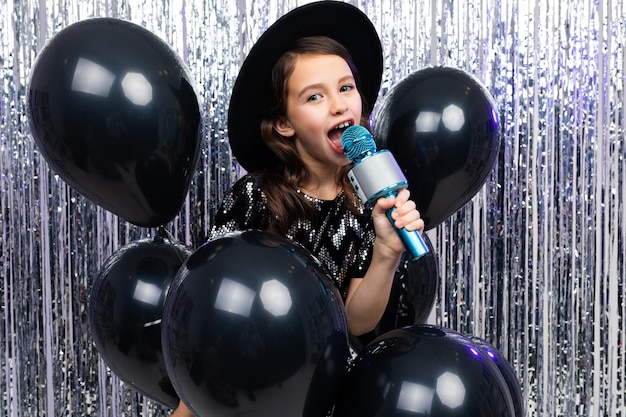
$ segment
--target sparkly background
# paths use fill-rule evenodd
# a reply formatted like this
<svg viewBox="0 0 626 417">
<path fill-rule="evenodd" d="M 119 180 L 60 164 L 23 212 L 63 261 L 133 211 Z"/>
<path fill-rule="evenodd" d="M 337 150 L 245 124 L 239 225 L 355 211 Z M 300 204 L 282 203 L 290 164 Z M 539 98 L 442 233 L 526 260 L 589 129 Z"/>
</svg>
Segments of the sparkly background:
<svg viewBox="0 0 626 417">
<path fill-rule="evenodd" d="M 530 416 L 626 416 L 625 280 L 626 276 L 626 171 L 624 135 L 626 124 L 626 0 L 412 0 L 351 0 L 371 17 L 383 41 L 386 61 L 382 94 L 409 73 L 432 64 L 458 67 L 478 76 L 498 102 L 504 142 L 493 174 L 472 201 L 429 234 L 439 256 L 442 280 L 432 322 L 481 337 L 498 347 L 513 365 L 521 381 Z M 230 156 L 225 128 L 228 95 L 245 54 L 266 27 L 301 1 L 203 0 L 139 1 L 121 0 L 1 0 L 0 5 L 0 275 L 0 415 L 165 416 L 170 411 L 135 393 L 106 368 L 91 342 L 86 319 L 87 293 L 102 263 L 122 245 L 154 233 L 121 220 L 74 192 L 49 169 L 30 136 L 25 109 L 29 70 L 45 42 L 67 25 L 91 17 L 119 17 L 141 25 L 164 39 L 184 59 L 197 83 L 203 118 L 203 155 L 184 207 L 167 228 L 180 241 L 195 248 L 209 225 L 217 203 L 240 172 Z"/>
</svg>

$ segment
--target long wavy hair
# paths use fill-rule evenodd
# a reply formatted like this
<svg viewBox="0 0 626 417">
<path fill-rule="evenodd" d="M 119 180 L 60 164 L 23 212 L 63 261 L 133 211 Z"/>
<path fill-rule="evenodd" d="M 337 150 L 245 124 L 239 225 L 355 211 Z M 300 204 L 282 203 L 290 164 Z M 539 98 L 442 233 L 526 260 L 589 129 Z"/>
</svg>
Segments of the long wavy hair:
<svg viewBox="0 0 626 417">
<path fill-rule="evenodd" d="M 360 124 L 366 126 L 371 109 L 361 93 L 359 75 L 351 57 L 345 47 L 333 39 L 321 36 L 299 38 L 290 49 L 281 56 L 274 66 L 272 74 L 272 94 L 264 107 L 266 110 L 261 121 L 261 135 L 266 145 L 278 158 L 282 163 L 259 174 L 261 188 L 265 193 L 270 214 L 270 230 L 284 234 L 296 220 L 302 218 L 309 218 L 315 214 L 312 202 L 297 192 L 298 186 L 310 180 L 311 174 L 299 158 L 294 141 L 279 134 L 274 128 L 275 122 L 286 116 L 287 85 L 288 80 L 294 69 L 296 60 L 300 55 L 335 55 L 344 59 L 348 64 L 353 74 L 362 102 L 362 116 Z M 343 190 L 348 208 L 356 214 L 360 213 L 361 204 L 347 178 L 348 167 L 344 167 L 336 180 Z"/>
</svg>

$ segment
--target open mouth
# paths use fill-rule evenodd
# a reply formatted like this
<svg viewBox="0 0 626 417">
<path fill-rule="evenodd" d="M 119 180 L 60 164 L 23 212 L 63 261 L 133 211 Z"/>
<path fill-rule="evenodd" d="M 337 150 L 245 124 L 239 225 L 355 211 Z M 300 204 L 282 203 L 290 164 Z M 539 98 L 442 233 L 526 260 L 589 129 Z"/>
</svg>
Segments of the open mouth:
<svg viewBox="0 0 626 417">
<path fill-rule="evenodd" d="M 328 134 L 331 144 L 334 150 L 340 153 L 343 153 L 343 149 L 341 143 L 341 138 L 344 131 L 349 127 L 353 125 L 353 121 L 347 121 L 341 123 L 332 129 L 330 131 Z"/>
</svg>

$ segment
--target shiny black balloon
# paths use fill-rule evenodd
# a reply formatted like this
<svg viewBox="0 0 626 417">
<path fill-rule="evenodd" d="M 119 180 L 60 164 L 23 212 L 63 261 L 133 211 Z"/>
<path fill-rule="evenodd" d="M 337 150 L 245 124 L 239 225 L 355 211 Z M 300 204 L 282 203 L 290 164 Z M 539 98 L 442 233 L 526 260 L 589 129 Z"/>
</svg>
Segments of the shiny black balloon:
<svg viewBox="0 0 626 417">
<path fill-rule="evenodd" d="M 32 68 L 28 93 L 28 113 L 31 131 L 39 150 L 55 173 L 80 193 L 106 209 L 136 225 L 153 227 L 164 224 L 178 213 L 187 194 L 200 152 L 200 112 L 190 76 L 181 60 L 166 43 L 143 27 L 114 18 L 95 18 L 72 24 L 55 35 L 40 52 Z"/>
<path fill-rule="evenodd" d="M 456 332 L 436 326 L 416 325 L 407 328 L 393 330 L 376 339 L 359 354 L 349 372 L 343 389 L 335 407 L 334 417 L 400 417 L 415 416 L 444 417 L 515 417 L 511 396 L 502 375 L 493 361 L 466 337 Z"/>
<path fill-rule="evenodd" d="M 426 323 L 436 300 L 440 277 L 436 253 L 428 236 L 423 234 L 425 244 L 429 248 L 429 252 L 415 260 L 411 260 L 406 252 L 403 256 L 396 271 L 387 306 L 381 319 L 373 331 L 358 336 L 350 335 L 350 342 L 355 351 L 359 352 L 367 345 L 378 337 L 392 330 L 413 325 Z"/>
<path fill-rule="evenodd" d="M 169 376 L 181 398 L 197 415 L 216 417 L 249 415 L 278 417 L 285 416 L 324 417 L 333 404 L 346 372 L 349 349 L 345 315 L 340 295 L 320 263 L 302 247 L 284 237 L 262 231 L 244 231 L 223 236 L 207 242 L 193 253 L 181 268 L 166 300 L 163 327 L 163 351 Z"/>
<path fill-rule="evenodd" d="M 426 230 L 432 229 L 445 220 L 468 202 L 484 184 L 496 162 L 500 144 L 500 128 L 494 99 L 481 83 L 473 76 L 461 70 L 447 67 L 434 67 L 416 71 L 395 85 L 383 99 L 374 117 L 374 133 L 380 148 L 390 149 L 407 177 L 411 193 L 425 222 Z"/>
<path fill-rule="evenodd" d="M 468 336 L 471 341 L 486 354 L 489 358 L 493 360 L 503 376 L 511 395 L 515 412 L 515 417 L 526 417 L 526 408 L 522 388 L 515 371 L 504 355 L 499 350 L 484 340 L 475 336 Z"/>
<path fill-rule="evenodd" d="M 168 291 L 178 270 L 192 251 L 181 244 L 172 243 L 160 235 L 154 238 L 144 239 L 128 244 L 117 251 L 105 262 L 93 283 L 88 306 L 88 321 L 91 335 L 95 345 L 103 360 L 118 377 L 146 396 L 172 408 L 178 405 L 179 398 L 168 377 L 161 347 L 161 332 L 164 302 Z"/>
</svg>

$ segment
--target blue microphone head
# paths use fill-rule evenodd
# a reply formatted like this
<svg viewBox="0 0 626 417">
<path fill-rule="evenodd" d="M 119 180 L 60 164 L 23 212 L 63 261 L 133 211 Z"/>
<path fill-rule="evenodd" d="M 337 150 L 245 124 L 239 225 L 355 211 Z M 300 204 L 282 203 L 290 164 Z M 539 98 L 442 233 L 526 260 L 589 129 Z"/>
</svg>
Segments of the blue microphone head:
<svg viewBox="0 0 626 417">
<path fill-rule="evenodd" d="M 357 164 L 363 159 L 375 153 L 376 153 L 376 145 L 373 137 L 369 131 L 364 127 L 359 125 L 355 125 L 347 128 L 343 133 L 341 139 L 341 143 L 345 154 L 353 164 Z"/>
</svg>

